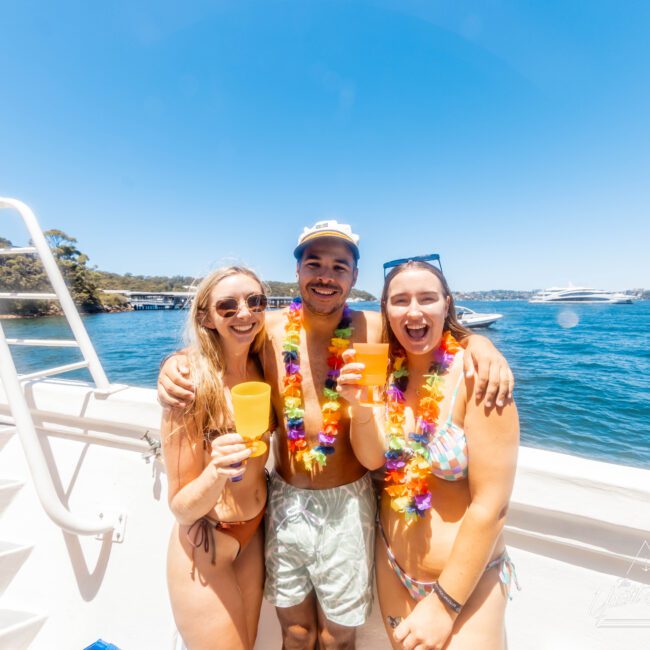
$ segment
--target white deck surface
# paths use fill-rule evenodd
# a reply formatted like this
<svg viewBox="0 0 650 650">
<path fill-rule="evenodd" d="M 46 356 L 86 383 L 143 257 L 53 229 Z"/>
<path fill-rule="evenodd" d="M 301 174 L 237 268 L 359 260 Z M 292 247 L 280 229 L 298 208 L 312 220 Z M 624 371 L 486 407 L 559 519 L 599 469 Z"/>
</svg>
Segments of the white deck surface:
<svg viewBox="0 0 650 650">
<path fill-rule="evenodd" d="M 156 437 L 160 413 L 151 390 L 129 388 L 103 399 L 95 396 L 88 388 L 73 382 L 49 381 L 27 388 L 28 399 L 39 416 L 61 428 L 78 427 L 81 440 L 43 434 L 42 443 L 61 495 L 73 510 L 109 505 L 128 512 L 125 540 L 115 544 L 64 534 L 44 514 L 32 485 L 17 435 L 0 433 L 0 542 L 34 545 L 20 566 L 8 566 L 0 578 L 0 609 L 42 613 L 48 617 L 31 646 L 35 650 L 81 649 L 100 637 L 125 650 L 171 649 L 172 621 L 165 586 L 165 554 L 171 519 L 166 503 L 165 477 L 160 463 L 146 465 L 139 452 L 116 444 L 98 444 L 82 437 L 98 431 L 138 439 L 146 429 Z M 650 553 L 650 471 L 617 466 L 524 447 L 522 451 L 506 536 L 522 587 L 507 609 L 509 650 L 626 650 L 650 648 L 650 574 L 648 561 Z M 376 604 L 371 621 L 359 634 L 360 650 L 389 648 Z M 256 650 L 280 648 L 277 622 L 271 608 L 265 605 Z M 9 411 L 0 387 L 0 417 Z M 22 487 L 2 490 L 2 485 L 14 486 L 13 480 L 25 483 Z"/>
<path fill-rule="evenodd" d="M 650 649 L 650 584 L 639 586 L 636 593 L 617 586 L 621 579 L 616 576 L 587 569 L 516 548 L 511 545 L 508 550 L 516 565 L 522 590 L 515 593 L 507 609 L 507 626 L 508 646 L 510 650 L 595 650 Z M 357 647 L 361 650 L 390 650 L 381 619 L 378 603 L 376 601 L 370 620 L 359 632 Z M 271 650 L 281 648 L 279 627 L 272 607 L 265 603 L 263 608 L 259 635 L 255 650 Z M 621 602 L 617 607 L 610 602 L 615 593 L 619 601 L 627 593 L 633 602 Z"/>
</svg>

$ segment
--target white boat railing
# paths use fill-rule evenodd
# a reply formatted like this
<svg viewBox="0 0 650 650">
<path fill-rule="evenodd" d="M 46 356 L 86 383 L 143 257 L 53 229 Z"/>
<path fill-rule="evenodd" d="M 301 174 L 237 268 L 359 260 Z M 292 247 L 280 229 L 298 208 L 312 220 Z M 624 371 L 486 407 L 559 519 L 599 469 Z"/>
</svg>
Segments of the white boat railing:
<svg viewBox="0 0 650 650">
<path fill-rule="evenodd" d="M 28 231 L 33 245 L 28 247 L 0 248 L 0 256 L 33 254 L 40 258 L 54 293 L 11 292 L 0 292 L 0 299 L 17 300 L 58 300 L 75 340 L 21 339 L 7 339 L 0 322 L 0 376 L 38 497 L 44 509 L 53 522 L 69 533 L 81 535 L 94 535 L 114 532 L 118 529 L 123 530 L 126 514 L 99 510 L 96 515 L 84 516 L 71 512 L 62 502 L 57 493 L 23 389 L 23 383 L 65 373 L 82 368 L 87 368 L 94 382 L 96 392 L 106 394 L 115 389 L 110 384 L 50 249 L 35 216 L 29 207 L 16 199 L 0 197 L 0 209 L 13 209 L 20 215 Z M 78 347 L 83 357 L 83 361 L 63 365 L 20 375 L 13 360 L 10 345 L 65 347 Z"/>
<path fill-rule="evenodd" d="M 110 391 L 110 384 L 66 285 L 60 270 L 32 210 L 25 204 L 15 199 L 0 197 L 0 209 L 13 209 L 20 215 L 27 229 L 33 245 L 29 247 L 0 249 L 0 254 L 4 256 L 14 254 L 33 254 L 38 256 L 45 269 L 48 278 L 55 293 L 32 293 L 10 292 L 0 293 L 0 299 L 19 300 L 58 300 L 74 336 L 74 341 L 66 341 L 67 346 L 78 346 L 98 391 Z M 61 345 L 61 341 L 51 340 L 52 347 Z M 72 369 L 58 371 L 63 373 Z M 43 340 L 39 345 L 45 345 Z"/>
</svg>

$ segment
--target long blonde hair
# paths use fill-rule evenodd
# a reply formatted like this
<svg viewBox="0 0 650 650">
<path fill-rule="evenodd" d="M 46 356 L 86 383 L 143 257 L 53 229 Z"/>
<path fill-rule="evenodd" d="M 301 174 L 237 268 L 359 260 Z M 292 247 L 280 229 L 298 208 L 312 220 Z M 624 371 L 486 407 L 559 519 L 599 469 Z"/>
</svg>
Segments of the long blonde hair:
<svg viewBox="0 0 650 650">
<path fill-rule="evenodd" d="M 188 349 L 188 357 L 195 390 L 195 398 L 187 413 L 193 417 L 197 436 L 203 437 L 209 431 L 225 433 L 231 420 L 230 411 L 226 398 L 224 382 L 225 364 L 224 342 L 216 329 L 209 328 L 204 324 L 208 315 L 210 296 L 214 287 L 225 278 L 235 275 L 245 275 L 258 283 L 262 293 L 267 294 L 266 287 L 252 270 L 237 265 L 215 270 L 202 280 L 196 291 L 185 327 L 185 338 Z M 249 354 L 258 354 L 262 348 L 265 336 L 264 325 L 253 341 Z"/>
</svg>

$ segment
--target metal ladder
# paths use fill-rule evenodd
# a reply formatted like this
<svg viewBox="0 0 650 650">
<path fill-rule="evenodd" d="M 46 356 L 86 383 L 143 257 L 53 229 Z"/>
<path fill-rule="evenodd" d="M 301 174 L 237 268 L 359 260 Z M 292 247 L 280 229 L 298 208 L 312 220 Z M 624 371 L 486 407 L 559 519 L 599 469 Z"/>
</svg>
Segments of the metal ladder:
<svg viewBox="0 0 650 650">
<path fill-rule="evenodd" d="M 58 497 L 23 390 L 24 382 L 37 380 L 83 368 L 88 368 L 95 385 L 95 392 L 106 395 L 119 387 L 111 386 L 41 229 L 31 209 L 25 204 L 15 199 L 0 197 L 0 209 L 13 209 L 21 216 L 33 243 L 31 247 L 0 248 L 0 255 L 37 255 L 40 259 L 55 293 L 0 292 L 0 300 L 58 300 L 75 339 L 65 340 L 7 338 L 0 322 L 0 377 L 6 392 L 16 431 L 19 435 L 39 499 L 49 517 L 60 527 L 69 533 L 81 535 L 96 535 L 110 532 L 117 528 L 123 528 L 125 515 L 121 513 L 107 512 L 98 512 L 96 516 L 83 516 L 70 512 Z M 74 347 L 79 349 L 84 360 L 21 375 L 17 371 L 10 348 L 11 345 L 44 347 Z"/>
</svg>

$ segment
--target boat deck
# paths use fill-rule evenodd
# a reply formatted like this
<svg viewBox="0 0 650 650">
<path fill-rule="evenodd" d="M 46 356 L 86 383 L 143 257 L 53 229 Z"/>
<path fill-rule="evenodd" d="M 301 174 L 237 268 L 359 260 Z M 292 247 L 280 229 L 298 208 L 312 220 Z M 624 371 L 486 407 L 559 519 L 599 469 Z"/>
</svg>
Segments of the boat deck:
<svg viewBox="0 0 650 650">
<path fill-rule="evenodd" d="M 514 592 L 513 599 L 508 606 L 506 616 L 508 647 L 512 650 L 618 650 L 622 648 L 639 649 L 650 647 L 650 586 L 645 585 L 645 591 L 637 594 L 638 602 L 614 607 L 609 601 L 622 597 L 623 591 L 618 577 L 581 567 L 536 553 L 520 549 L 510 544 L 509 551 L 516 566 L 522 590 Z M 358 650 L 392 650 L 385 633 L 378 604 L 376 600 L 370 619 L 358 633 L 357 644 Z M 263 607 L 256 650 L 280 649 L 281 645 L 280 629 L 272 607 L 266 601 Z M 645 607 L 640 603 L 645 594 Z"/>
<path fill-rule="evenodd" d="M 128 512 L 124 538 L 117 542 L 63 533 L 46 515 L 34 490 L 21 444 L 10 425 L 0 432 L 0 549 L 0 643 L 0 647 L 44 649 L 85 647 L 100 637 L 126 650 L 157 650 L 172 647 L 173 622 L 165 588 L 165 554 L 172 519 L 166 504 L 166 479 L 162 462 L 142 459 L 142 434 L 157 437 L 160 413 L 153 390 L 126 387 L 107 396 L 96 394 L 86 383 L 58 380 L 31 381 L 25 391 L 41 433 L 41 442 L 58 493 L 71 510 L 89 512 L 102 505 Z M 509 648 L 529 650 L 606 650 L 650 647 L 650 471 L 523 447 L 505 536 L 522 586 L 508 606 L 507 617 Z M 370 622 L 359 632 L 359 650 L 389 648 L 376 604 Z M 272 607 L 264 606 L 256 650 L 280 649 L 278 625 Z M 3 615 L 14 628 L 34 611 L 33 637 L 27 645 L 2 645 Z M 11 423 L 7 401 L 0 386 L 0 422 Z"/>
</svg>

